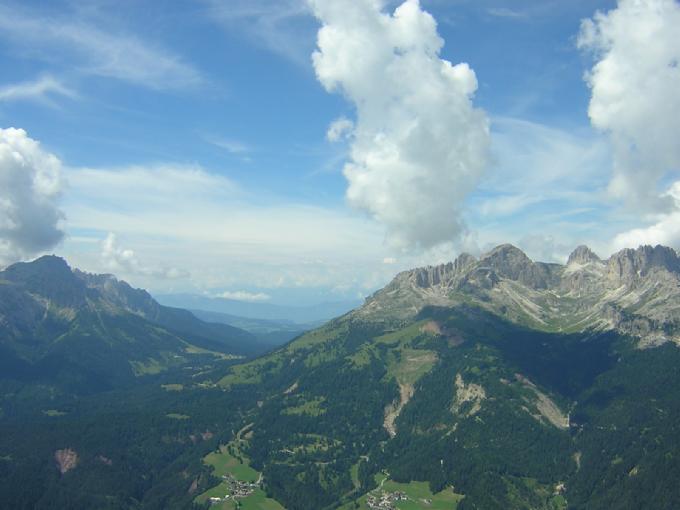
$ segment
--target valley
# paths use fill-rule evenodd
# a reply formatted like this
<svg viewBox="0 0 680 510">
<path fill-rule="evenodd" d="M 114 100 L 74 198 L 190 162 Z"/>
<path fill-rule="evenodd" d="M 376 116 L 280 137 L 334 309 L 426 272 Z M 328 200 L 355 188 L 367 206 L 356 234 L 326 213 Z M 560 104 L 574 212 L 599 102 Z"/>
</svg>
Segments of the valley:
<svg viewBox="0 0 680 510">
<path fill-rule="evenodd" d="M 673 477 L 680 436 L 676 418 L 680 415 L 680 351 L 675 343 L 679 272 L 674 261 L 643 248 L 632 257 L 634 278 L 606 276 L 602 261 L 548 269 L 505 247 L 476 262 L 465 258 L 441 269 L 425 268 L 399 275 L 385 289 L 368 298 L 365 305 L 258 357 L 184 343 L 173 362 L 158 365 L 158 355 L 130 360 L 135 385 L 72 394 L 61 385 L 3 377 L 0 454 L 1 492 L 6 501 L 26 501 L 34 508 L 53 508 L 77 496 L 85 505 L 106 508 L 242 508 L 304 510 L 331 509 L 524 508 L 558 510 L 569 508 L 630 508 L 629 502 L 656 501 L 660 508 L 670 508 L 677 497 Z M 591 321 L 583 330 L 554 326 L 540 310 L 543 297 L 554 300 L 552 314 L 568 325 L 581 320 L 581 307 L 569 303 L 574 293 L 601 310 L 615 309 L 607 321 Z M 74 459 L 67 470 L 54 468 L 57 450 Z M 127 331 L 139 318 L 132 315 L 114 331 Z M 38 483 L 48 489 L 22 492 Z M 103 333 L 109 342 L 125 339 Z"/>
</svg>

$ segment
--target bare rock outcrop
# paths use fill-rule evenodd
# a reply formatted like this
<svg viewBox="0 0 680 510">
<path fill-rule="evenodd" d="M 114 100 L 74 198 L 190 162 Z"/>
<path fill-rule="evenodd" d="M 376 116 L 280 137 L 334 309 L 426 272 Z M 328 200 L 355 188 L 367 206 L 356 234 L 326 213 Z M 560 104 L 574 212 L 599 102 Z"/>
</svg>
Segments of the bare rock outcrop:
<svg viewBox="0 0 680 510">
<path fill-rule="evenodd" d="M 404 271 L 383 289 L 368 298 L 364 306 L 354 313 L 366 320 L 377 319 L 383 322 L 401 323 L 414 318 L 426 306 L 446 307 L 475 306 L 523 325 L 561 333 L 565 332 L 615 330 L 639 338 L 641 347 L 658 345 L 669 340 L 680 344 L 680 257 L 675 250 L 661 246 L 642 246 L 635 250 L 625 249 L 604 260 L 586 246 L 577 247 L 569 257 L 567 265 L 534 262 L 518 248 L 505 243 L 479 258 L 464 254 L 451 263 Z"/>
<path fill-rule="evenodd" d="M 72 470 L 75 469 L 78 463 L 79 459 L 78 455 L 76 451 L 70 448 L 55 450 L 54 458 L 59 472 L 63 475 Z"/>
</svg>

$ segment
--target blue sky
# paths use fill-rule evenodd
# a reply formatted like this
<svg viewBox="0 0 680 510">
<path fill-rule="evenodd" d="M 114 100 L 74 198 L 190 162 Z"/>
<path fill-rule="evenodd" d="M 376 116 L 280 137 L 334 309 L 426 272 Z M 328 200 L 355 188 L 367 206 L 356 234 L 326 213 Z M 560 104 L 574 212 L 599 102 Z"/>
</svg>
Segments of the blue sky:
<svg viewBox="0 0 680 510">
<path fill-rule="evenodd" d="M 516 243 L 537 259 L 562 261 L 576 244 L 589 243 L 604 256 L 638 242 L 676 243 L 680 236 L 673 192 L 679 166 L 667 135 L 675 126 L 678 78 L 671 61 L 680 50 L 677 37 L 657 20 L 674 20 L 679 8 L 675 0 L 495 0 L 423 0 L 403 10 L 401 29 L 393 12 L 402 2 L 331 0 L 218 0 L 0 2 L 0 128 L 21 128 L 26 134 L 7 136 L 7 146 L 40 153 L 31 160 L 35 176 L 50 156 L 59 159 L 51 174 L 58 182 L 48 195 L 22 203 L 23 211 L 49 200 L 60 219 L 51 226 L 64 236 L 56 243 L 30 231 L 31 244 L 0 223 L 0 253 L 5 263 L 51 251 L 65 256 L 75 266 L 98 272 L 110 272 L 157 292 L 230 293 L 255 300 L 335 300 L 366 295 L 405 267 L 449 260 L 462 250 L 479 253 L 502 241 Z M 397 171 L 370 162 L 381 152 L 370 144 L 384 134 L 389 144 L 405 148 L 392 162 L 408 176 L 415 170 L 429 178 L 407 195 Z M 410 42 L 391 54 L 426 70 L 421 79 L 402 66 L 403 80 L 385 78 L 379 64 L 402 28 Z M 415 118 L 451 135 L 451 145 L 479 147 L 457 160 L 462 150 L 446 152 L 446 138 L 431 139 L 425 130 L 416 138 L 393 126 L 379 126 L 382 118 L 405 123 Z M 613 108 L 609 92 L 614 81 L 635 97 L 660 95 L 625 116 Z M 442 59 L 451 63 L 462 92 L 444 92 L 438 105 L 427 94 L 428 86 L 446 87 L 437 74 Z M 626 66 L 654 76 L 656 64 L 668 71 L 669 88 L 641 78 L 627 83 L 614 72 Z M 645 22 L 657 33 L 648 55 L 626 52 L 637 34 L 644 34 Z M 648 140 L 640 121 L 659 110 L 663 132 Z M 26 230 L 50 230 L 35 218 L 51 217 L 41 212 L 23 221 Z M 348 123 L 334 144 L 327 131 L 336 118 Z M 320 26 L 332 27 L 325 47 L 316 47 Z M 369 22 L 380 20 L 393 28 L 375 31 Z M 581 20 L 593 18 L 595 30 L 588 33 Z M 363 49 L 348 45 L 353 39 L 371 42 Z M 441 160 L 423 153 L 431 141 L 433 155 L 443 150 Z M 340 68 L 338 56 L 346 55 L 354 64 Z M 19 200 L 9 187 L 0 199 Z M 40 144 L 27 147 L 25 137 Z M 437 34 L 445 44 L 438 51 Z"/>
</svg>

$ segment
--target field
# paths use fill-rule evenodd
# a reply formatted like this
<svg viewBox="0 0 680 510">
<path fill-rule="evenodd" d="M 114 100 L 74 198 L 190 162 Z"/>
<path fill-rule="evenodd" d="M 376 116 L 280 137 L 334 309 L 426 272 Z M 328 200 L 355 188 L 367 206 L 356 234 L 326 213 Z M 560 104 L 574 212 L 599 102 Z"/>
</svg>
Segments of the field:
<svg viewBox="0 0 680 510">
<path fill-rule="evenodd" d="M 358 501 L 360 510 L 369 510 L 368 500 L 370 496 L 375 496 L 380 497 L 385 493 L 393 493 L 401 492 L 407 496 L 406 500 L 393 501 L 394 508 L 402 510 L 455 510 L 464 496 L 454 493 L 451 488 L 446 489 L 436 494 L 432 494 L 429 488 L 428 483 L 422 482 L 398 483 L 388 479 L 385 475 L 377 475 L 376 480 L 379 484 L 378 488 L 363 496 Z M 348 503 L 339 510 L 348 510 L 356 508 L 353 503 Z"/>
<path fill-rule="evenodd" d="M 183 384 L 164 384 L 160 386 L 165 390 L 168 391 L 182 391 L 184 388 Z"/>
<path fill-rule="evenodd" d="M 429 509 L 434 510 L 453 510 L 464 497 L 454 493 L 451 489 L 447 489 L 435 495 L 432 494 L 426 482 L 411 482 L 407 484 L 396 483 L 390 480 L 384 483 L 382 489 L 387 492 L 395 492 L 399 491 L 404 493 L 412 500 L 397 502 L 395 506 L 400 509 L 407 510 Z M 425 503 L 428 499 L 431 503 Z"/>
<path fill-rule="evenodd" d="M 43 413 L 47 416 L 54 417 L 58 417 L 67 415 L 68 413 L 54 409 L 50 409 L 48 410 L 44 410 Z"/>
<path fill-rule="evenodd" d="M 259 473 L 250 467 L 247 462 L 247 458 L 242 457 L 242 462 L 237 457 L 230 454 L 228 446 L 220 446 L 220 451 L 211 453 L 204 458 L 204 463 L 213 467 L 213 475 L 219 478 L 229 473 L 237 479 L 242 481 L 253 482 L 258 481 Z M 238 450 L 232 450 L 238 455 Z"/>
<path fill-rule="evenodd" d="M 241 482 L 256 483 L 260 480 L 260 473 L 250 467 L 247 457 L 241 452 L 239 445 L 246 441 L 237 440 L 227 445 L 221 445 L 219 452 L 212 452 L 204 458 L 203 462 L 213 468 L 213 475 L 218 478 L 229 476 Z M 286 510 L 277 502 L 267 497 L 265 493 L 260 488 L 256 488 L 249 496 L 236 499 L 231 498 L 214 504 L 210 507 L 219 510 L 276 510 Z M 226 479 L 218 485 L 201 494 L 195 499 L 195 503 L 203 503 L 213 497 L 224 498 L 226 494 L 231 494 L 231 485 Z"/>
<path fill-rule="evenodd" d="M 165 416 L 171 419 L 180 420 L 186 420 L 190 418 L 190 416 L 184 414 L 176 413 L 169 413 Z"/>
<path fill-rule="evenodd" d="M 236 510 L 237 508 L 240 510 L 286 510 L 279 503 L 271 499 L 267 498 L 266 494 L 258 488 L 251 496 L 237 501 L 241 502 L 239 507 L 236 506 L 236 500 L 226 501 L 212 505 L 211 508 L 215 510 Z M 224 491 L 212 490 L 205 494 L 211 493 L 206 497 L 219 497 L 224 496 Z"/>
</svg>

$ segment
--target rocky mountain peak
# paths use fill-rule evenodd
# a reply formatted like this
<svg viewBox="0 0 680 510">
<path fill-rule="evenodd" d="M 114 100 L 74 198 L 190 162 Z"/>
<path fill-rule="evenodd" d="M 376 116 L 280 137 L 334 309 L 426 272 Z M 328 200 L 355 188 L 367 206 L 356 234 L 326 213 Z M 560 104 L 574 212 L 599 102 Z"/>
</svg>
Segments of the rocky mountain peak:
<svg viewBox="0 0 680 510">
<path fill-rule="evenodd" d="M 88 288 L 96 290 L 101 297 L 114 306 L 120 307 L 130 312 L 150 318 L 155 318 L 158 314 L 159 305 L 146 290 L 131 287 L 127 282 L 118 279 L 114 276 L 110 274 L 92 274 L 76 270 L 74 270 L 75 275 L 84 282 Z"/>
<path fill-rule="evenodd" d="M 600 262 L 601 260 L 590 248 L 584 245 L 580 245 L 571 253 L 568 259 L 567 265 L 578 264 L 584 265 L 593 262 Z"/>
<path fill-rule="evenodd" d="M 6 268 L 4 272 L 4 277 L 11 281 L 22 278 L 29 275 L 45 275 L 66 277 L 72 275 L 71 269 L 64 259 L 55 255 L 47 255 L 38 258 L 31 262 L 18 262 Z"/>
<path fill-rule="evenodd" d="M 517 281 L 532 288 L 546 288 L 551 278 L 550 271 L 550 266 L 546 264 L 533 262 L 522 250 L 510 244 L 504 244 L 495 248 L 490 252 L 482 256 L 479 262 L 479 267 L 492 269 L 499 276 L 511 280 Z"/>
<path fill-rule="evenodd" d="M 472 303 L 512 320 L 538 327 L 563 331 L 576 328 L 618 328 L 651 342 L 662 337 L 657 324 L 680 324 L 680 256 L 672 248 L 644 246 L 634 250 L 623 250 L 604 262 L 587 246 L 579 246 L 570 256 L 568 265 L 535 262 L 515 246 L 504 244 L 477 259 L 465 253 L 449 264 L 420 268 L 400 273 L 388 286 L 372 295 L 357 313 L 367 316 L 398 318 L 410 317 L 426 306 L 455 306 Z M 680 329 L 676 339 L 680 345 Z"/>
<path fill-rule="evenodd" d="M 4 279 L 13 283 L 33 294 L 41 296 L 62 306 L 79 306 L 85 299 L 85 285 L 74 274 L 65 260 L 57 256 L 50 255 L 41 257 L 31 262 L 20 262 L 10 266 L 0 273 L 0 279 Z"/>
<path fill-rule="evenodd" d="M 510 244 L 502 244 L 486 254 L 482 255 L 480 262 L 482 264 L 498 270 L 502 273 L 516 274 L 520 271 L 533 263 L 529 257 L 520 249 Z"/>
<path fill-rule="evenodd" d="M 613 255 L 608 261 L 609 278 L 617 278 L 625 281 L 629 281 L 638 277 L 644 277 L 651 271 L 656 268 L 666 269 L 671 272 L 680 273 L 680 258 L 676 252 L 671 248 L 658 245 L 654 247 L 647 245 L 634 249 L 624 249 Z"/>
</svg>

